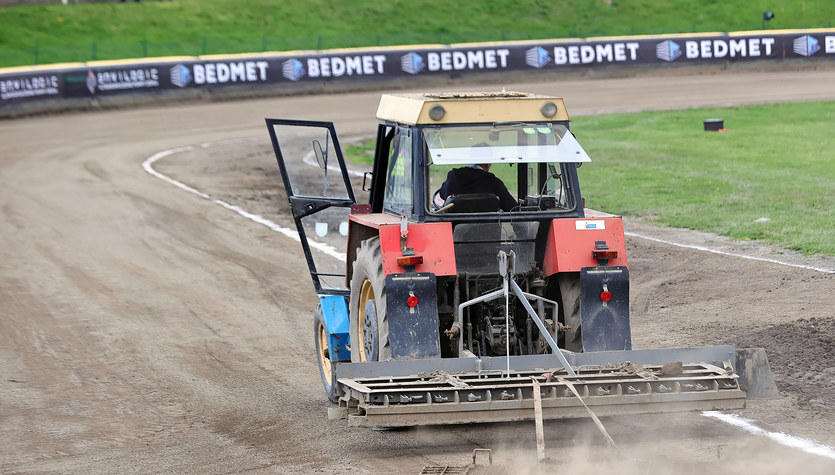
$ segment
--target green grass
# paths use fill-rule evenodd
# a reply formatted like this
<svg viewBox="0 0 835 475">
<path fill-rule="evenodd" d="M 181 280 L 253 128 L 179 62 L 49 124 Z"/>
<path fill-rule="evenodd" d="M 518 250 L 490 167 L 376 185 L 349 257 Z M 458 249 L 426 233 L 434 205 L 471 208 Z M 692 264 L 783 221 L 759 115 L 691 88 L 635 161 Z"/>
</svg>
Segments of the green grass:
<svg viewBox="0 0 835 475">
<path fill-rule="evenodd" d="M 140 2 L 0 7 L 0 67 L 32 64 L 36 55 L 38 63 L 176 55 L 190 55 L 404 44 L 441 43 L 619 35 L 748 30 L 760 28 L 762 11 L 767 8 L 777 16 L 767 24 L 768 29 L 826 27 L 835 22 L 835 3 L 830 0 L 785 1 L 773 0 L 765 4 L 758 0 L 659 0 L 649 1 L 627 0 L 544 1 L 538 0 L 476 0 L 454 3 L 443 0 L 364 0 L 342 1 L 308 0 L 300 3 L 282 0 L 176 0 Z"/>
<path fill-rule="evenodd" d="M 581 117 L 574 120 L 571 127 L 594 161 L 580 168 L 581 187 L 588 207 L 625 215 L 645 217 L 663 225 L 708 231 L 739 240 L 759 240 L 808 254 L 835 255 L 835 242 L 832 238 L 835 225 L 835 169 L 832 165 L 835 147 L 832 129 L 835 124 L 835 102 L 823 102 L 720 109 L 704 109 Z M 723 117 L 727 133 L 703 132 L 702 119 Z M 769 218 L 768 222 L 755 222 L 760 218 Z"/>
<path fill-rule="evenodd" d="M 373 164 L 376 139 L 372 138 L 358 143 L 348 144 L 344 146 L 344 155 L 345 159 L 351 162 L 367 165 L 370 167 Z"/>
<path fill-rule="evenodd" d="M 707 231 L 739 240 L 759 240 L 807 254 L 835 255 L 835 167 L 832 162 L 835 155 L 835 101 L 716 109 L 698 109 L 579 117 L 572 120 L 572 130 L 593 160 L 579 169 L 581 188 L 587 207 L 627 216 L 643 217 L 661 225 Z M 346 158 L 369 164 L 374 158 L 365 151 L 374 149 L 374 139 L 346 148 Z M 723 118 L 727 132 L 703 132 L 703 119 Z M 769 218 L 767 222 L 755 222 L 760 218 Z"/>
</svg>

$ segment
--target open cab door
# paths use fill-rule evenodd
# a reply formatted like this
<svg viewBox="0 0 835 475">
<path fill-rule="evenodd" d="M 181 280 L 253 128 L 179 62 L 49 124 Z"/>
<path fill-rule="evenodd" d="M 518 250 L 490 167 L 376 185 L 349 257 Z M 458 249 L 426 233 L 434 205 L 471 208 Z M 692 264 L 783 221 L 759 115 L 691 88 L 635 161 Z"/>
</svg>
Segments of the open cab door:
<svg viewBox="0 0 835 475">
<path fill-rule="evenodd" d="M 349 295 L 345 279 L 348 220 L 350 208 L 356 201 L 337 136 L 332 122 L 265 119 L 294 219 L 316 291 L 318 295 Z"/>
</svg>

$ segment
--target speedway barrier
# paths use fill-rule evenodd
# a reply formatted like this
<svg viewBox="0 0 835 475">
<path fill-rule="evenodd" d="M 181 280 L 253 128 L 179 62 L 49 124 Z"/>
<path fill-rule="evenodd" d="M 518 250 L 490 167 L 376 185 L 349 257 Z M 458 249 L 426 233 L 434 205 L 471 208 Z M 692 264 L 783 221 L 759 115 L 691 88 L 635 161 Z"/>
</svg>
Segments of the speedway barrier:
<svg viewBox="0 0 835 475">
<path fill-rule="evenodd" d="M 828 62 L 835 59 L 835 29 L 812 29 L 593 38 L 367 48 L 316 51 L 152 58 L 130 60 L 86 62 L 0 69 L 0 117 L 63 110 L 95 108 L 174 100 L 226 98 L 251 95 L 281 95 L 343 90 L 378 88 L 442 80 L 513 77 L 517 79 L 529 75 L 622 71 L 627 70 L 660 70 L 685 66 L 723 66 L 746 63 L 775 64 L 779 62 Z"/>
</svg>

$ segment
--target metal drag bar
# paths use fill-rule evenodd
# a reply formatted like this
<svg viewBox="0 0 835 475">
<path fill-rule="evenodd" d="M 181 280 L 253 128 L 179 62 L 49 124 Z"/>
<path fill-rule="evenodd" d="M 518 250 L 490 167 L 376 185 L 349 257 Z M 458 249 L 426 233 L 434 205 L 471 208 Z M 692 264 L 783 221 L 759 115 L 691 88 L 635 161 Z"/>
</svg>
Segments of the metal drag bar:
<svg viewBox="0 0 835 475">
<path fill-rule="evenodd" d="M 646 374 L 629 373 L 624 370 L 625 365 L 607 365 L 578 370 L 578 375 L 570 376 L 561 368 L 543 373 L 542 369 L 517 370 L 507 379 L 497 370 L 491 375 L 472 373 L 461 374 L 425 373 L 402 377 L 340 378 L 339 382 L 343 393 L 340 403 L 352 426 L 398 426 L 524 420 L 532 418 L 534 399 L 532 377 L 540 381 L 544 419 L 581 418 L 585 413 L 582 403 L 572 394 L 563 381 L 570 381 L 577 389 L 583 401 L 600 416 L 690 410 L 712 410 L 737 409 L 745 407 L 745 393 L 740 387 L 735 374 L 712 364 L 685 364 L 683 375 L 663 376 L 660 365 L 645 365 Z"/>
<path fill-rule="evenodd" d="M 736 369 L 736 347 L 728 345 L 714 346 L 666 349 L 626 350 L 577 353 L 566 352 L 565 357 L 572 367 L 577 368 L 581 371 L 584 366 L 597 366 L 622 363 L 630 361 L 643 365 L 661 365 L 675 361 L 707 363 L 721 368 L 724 361 L 730 361 L 732 367 Z M 357 363 L 334 363 L 337 378 L 396 377 L 441 371 L 452 374 L 459 373 L 474 373 L 504 370 L 505 357 L 496 357 L 464 358 L 444 358 Z M 550 354 L 510 356 L 511 369 L 518 371 L 538 371 L 556 367 L 555 355 Z"/>
</svg>

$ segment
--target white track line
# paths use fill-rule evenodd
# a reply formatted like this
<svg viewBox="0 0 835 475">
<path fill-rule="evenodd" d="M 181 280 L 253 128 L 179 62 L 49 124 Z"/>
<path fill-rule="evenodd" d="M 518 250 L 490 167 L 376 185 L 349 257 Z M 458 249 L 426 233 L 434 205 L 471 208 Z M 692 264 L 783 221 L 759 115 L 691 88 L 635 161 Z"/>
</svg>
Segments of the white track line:
<svg viewBox="0 0 835 475">
<path fill-rule="evenodd" d="M 213 202 L 242 216 L 301 243 L 298 231 L 283 227 L 274 222 L 256 214 L 248 212 L 240 207 L 212 197 L 211 196 L 159 172 L 153 168 L 153 164 L 160 159 L 179 153 L 210 147 L 217 144 L 239 143 L 247 139 L 238 139 L 174 148 L 157 153 L 142 162 L 142 168 L 148 173 L 183 190 Z M 310 247 L 342 261 L 346 260 L 346 254 L 339 251 L 331 245 L 308 239 Z"/>
<path fill-rule="evenodd" d="M 742 429 L 754 435 L 764 436 L 782 445 L 800 450 L 808 453 L 825 457 L 835 460 L 835 449 L 826 445 L 813 440 L 794 436 L 779 432 L 768 431 L 755 425 L 753 420 L 745 418 L 739 415 L 712 411 L 705 411 L 702 415 L 716 419 Z"/>
<path fill-rule="evenodd" d="M 625 232 L 625 235 L 678 247 L 697 250 L 721 255 L 770 263 L 820 272 L 824 273 L 835 274 L 835 269 L 822 268 L 787 262 L 780 260 L 727 252 L 702 246 L 684 244 L 652 237 L 635 233 Z"/>
</svg>

